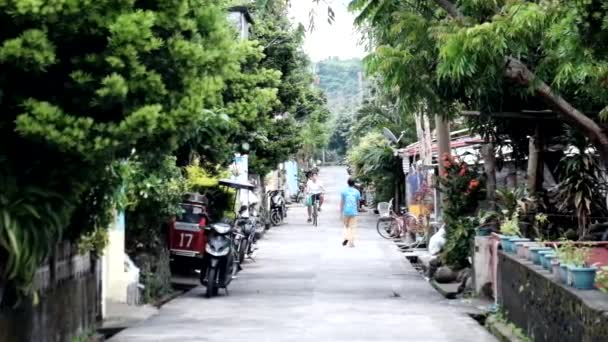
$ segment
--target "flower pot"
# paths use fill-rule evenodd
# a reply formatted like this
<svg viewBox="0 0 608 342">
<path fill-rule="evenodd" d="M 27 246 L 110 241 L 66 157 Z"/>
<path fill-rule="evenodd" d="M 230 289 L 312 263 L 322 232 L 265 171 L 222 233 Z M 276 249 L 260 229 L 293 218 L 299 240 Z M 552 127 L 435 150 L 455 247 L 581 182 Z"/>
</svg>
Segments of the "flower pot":
<svg viewBox="0 0 608 342">
<path fill-rule="evenodd" d="M 551 251 L 546 250 L 542 250 L 538 252 L 539 257 L 538 260 L 539 260 L 538 265 L 542 267 L 544 267 L 544 261 L 545 263 L 544 256 L 545 254 L 551 252 Z"/>
<path fill-rule="evenodd" d="M 510 249 L 510 253 L 513 254 L 517 254 L 518 250 L 518 243 L 531 241 L 529 239 L 525 238 L 517 237 L 516 237 L 509 239 L 510 243 L 509 242 Z"/>
<path fill-rule="evenodd" d="M 535 242 L 527 241 L 521 241 L 515 243 L 516 247 L 516 253 L 518 257 L 526 259 L 527 257 L 528 247 L 529 245 L 534 243 Z"/>
<path fill-rule="evenodd" d="M 492 228 L 490 227 L 481 227 L 483 228 L 478 228 L 476 231 L 476 235 L 482 237 L 491 235 L 492 231 Z"/>
<path fill-rule="evenodd" d="M 559 276 L 560 270 L 560 264 L 556 257 L 551 262 L 551 271 L 557 281 L 560 281 L 560 274 Z"/>
<path fill-rule="evenodd" d="M 525 258 L 526 248 L 526 243 L 524 242 L 517 242 L 516 245 L 516 252 L 517 256 L 521 258 Z"/>
<path fill-rule="evenodd" d="M 534 242 L 530 242 L 526 245 L 525 246 L 525 253 L 524 257 L 530 261 L 531 261 L 531 254 L 530 250 L 531 248 L 540 247 L 538 243 Z"/>
<path fill-rule="evenodd" d="M 531 260 L 534 264 L 539 265 L 540 265 L 540 256 L 538 252 L 551 250 L 551 248 L 549 247 L 532 247 L 534 248 L 530 248 L 531 258 Z"/>
<path fill-rule="evenodd" d="M 595 280 L 597 268 L 593 267 L 578 267 L 570 265 L 568 268 L 571 280 L 571 284 L 574 288 L 582 290 L 587 290 L 595 288 Z"/>
<path fill-rule="evenodd" d="M 560 280 L 562 284 L 568 284 L 568 266 L 565 264 L 560 264 L 559 269 L 559 280 Z"/>
<path fill-rule="evenodd" d="M 543 268 L 550 272 L 551 272 L 552 268 L 551 264 L 552 260 L 556 258 L 556 254 L 554 253 L 545 253 L 543 256 Z"/>
<path fill-rule="evenodd" d="M 508 252 L 509 248 L 509 240 L 514 236 L 509 236 L 503 235 L 500 237 L 501 243 L 501 244 L 503 251 Z"/>
</svg>

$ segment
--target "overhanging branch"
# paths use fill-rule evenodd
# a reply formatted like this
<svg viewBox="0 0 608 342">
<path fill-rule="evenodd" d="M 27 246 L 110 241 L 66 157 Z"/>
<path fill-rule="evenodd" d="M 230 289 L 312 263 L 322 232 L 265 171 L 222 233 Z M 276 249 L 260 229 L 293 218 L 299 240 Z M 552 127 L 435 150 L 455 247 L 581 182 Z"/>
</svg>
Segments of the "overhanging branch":
<svg viewBox="0 0 608 342">
<path fill-rule="evenodd" d="M 434 0 L 435 3 L 442 8 L 452 17 L 457 20 L 461 21 L 465 19 L 465 17 L 455 4 L 447 0 Z"/>
<path fill-rule="evenodd" d="M 523 86 L 529 87 L 533 86 L 536 94 L 546 101 L 550 105 L 561 112 L 564 116 L 572 121 L 573 125 L 579 128 L 591 138 L 598 146 L 604 160 L 608 163 L 608 136 L 601 126 L 573 106 L 561 96 L 553 91 L 551 87 L 543 81 L 538 78 L 522 61 L 512 56 L 505 57 L 505 65 L 504 76 Z M 463 21 L 465 17 L 455 4 L 448 0 L 433 0 L 436 4 L 442 8 L 453 18 L 459 21 Z"/>
</svg>

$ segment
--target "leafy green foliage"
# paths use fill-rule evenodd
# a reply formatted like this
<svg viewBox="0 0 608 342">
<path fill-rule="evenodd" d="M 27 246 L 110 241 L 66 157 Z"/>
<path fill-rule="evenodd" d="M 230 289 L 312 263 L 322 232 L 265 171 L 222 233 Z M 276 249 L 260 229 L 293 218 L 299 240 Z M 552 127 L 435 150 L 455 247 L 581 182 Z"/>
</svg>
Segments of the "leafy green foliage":
<svg viewBox="0 0 608 342">
<path fill-rule="evenodd" d="M 109 241 L 109 235 L 107 229 L 99 227 L 93 231 L 80 237 L 78 241 L 78 249 L 79 253 L 83 254 L 87 252 L 90 252 L 97 256 L 101 256 L 104 249 L 107 245 Z"/>
<path fill-rule="evenodd" d="M 2 277 L 24 294 L 28 294 L 35 269 L 60 239 L 73 239 L 107 226 L 118 203 L 130 196 L 129 208 L 146 206 L 152 201 L 169 202 L 168 198 L 177 192 L 173 183 L 163 184 L 166 174 L 158 171 L 151 161 L 165 162 L 167 155 L 193 136 L 214 126 L 223 124 L 222 113 L 213 110 L 222 104 L 221 92 L 227 80 L 241 64 L 240 50 L 236 46 L 221 3 L 206 0 L 165 2 L 161 1 L 66 1 L 59 3 L 20 0 L 0 3 L 0 109 L 3 114 L 0 124 L 2 139 L 0 154 L 6 176 L 2 185 L 4 220 L 2 230 L 5 242 L 0 246 Z M 120 160 L 130 156 L 134 147 L 152 172 L 145 176 L 132 176 L 145 183 L 128 186 L 126 191 L 134 191 L 139 198 L 119 192 L 123 176 Z M 158 212 L 163 214 L 175 211 L 169 206 L 163 206 Z"/>
<path fill-rule="evenodd" d="M 336 151 L 339 156 L 344 156 L 348 147 L 351 129 L 354 123 L 353 119 L 353 115 L 349 113 L 339 113 L 335 121 L 333 126 L 333 130 L 329 139 L 328 148 L 334 151 Z"/>
<path fill-rule="evenodd" d="M 440 175 L 441 188 L 445 195 L 444 218 L 446 225 L 446 245 L 444 248 L 443 259 L 446 264 L 458 269 L 469 265 L 468 256 L 469 258 L 472 248 L 472 241 L 475 234 L 475 228 L 479 223 L 472 215 L 476 210 L 480 201 L 484 198 L 485 194 L 479 172 L 475 169 L 468 166 L 465 162 L 455 159 L 448 155 L 444 155 L 441 160 L 445 169 L 446 174 Z"/>
<path fill-rule="evenodd" d="M 181 213 L 180 203 L 186 190 L 186 183 L 180 168 L 176 166 L 176 159 L 171 156 L 159 161 L 149 160 L 136 156 L 126 163 L 124 178 L 124 189 L 128 201 L 125 210 L 126 224 L 128 228 L 126 232 L 127 236 L 127 250 L 134 252 L 138 247 L 153 251 L 164 248 L 164 242 L 160 229 L 165 220 Z"/>
<path fill-rule="evenodd" d="M 596 285 L 598 289 L 606 293 L 608 293 L 608 266 L 603 266 L 597 271 L 596 278 Z"/>
<path fill-rule="evenodd" d="M 403 177 L 400 160 L 394 156 L 389 144 L 381 133 L 377 132 L 371 132 L 360 139 L 357 145 L 352 147 L 347 157 L 349 163 L 353 168 L 354 172 L 354 176 L 357 180 L 374 186 L 375 190 L 375 195 L 374 197 L 377 202 L 388 201 L 394 196 L 394 190 L 399 177 Z"/>
<path fill-rule="evenodd" d="M 37 269 L 49 254 L 51 249 L 55 247 L 55 243 L 69 221 L 70 215 L 73 209 L 69 201 L 57 193 L 52 192 L 46 189 L 29 185 L 23 186 L 18 186 L 16 179 L 4 165 L 0 169 L 0 222 L 0 283 L 8 288 L 7 292 L 15 293 L 15 298 L 0 298 L 0 304 L 14 305 L 19 302 L 18 296 L 24 296 L 34 295 L 33 280 Z"/>
<path fill-rule="evenodd" d="M 516 214 L 513 214 L 513 215 L 509 217 L 505 217 L 500 226 L 500 231 L 503 235 L 512 236 L 520 236 L 521 234 L 519 227 L 519 222 L 518 218 Z"/>
<path fill-rule="evenodd" d="M 603 216 L 607 212 L 604 193 L 606 188 L 606 183 L 602 175 L 601 169 L 598 158 L 588 149 L 590 148 L 588 138 L 579 134 L 572 134 L 568 139 L 576 151 L 565 154 L 560 161 L 559 167 L 560 175 L 560 180 L 556 190 L 555 199 L 554 199 L 557 204 L 557 209 L 565 213 L 574 213 L 578 219 L 578 232 L 579 238 L 583 238 L 590 222 L 590 215 Z"/>
<path fill-rule="evenodd" d="M 359 12 L 357 21 L 369 34 L 373 52 L 366 61 L 370 71 L 379 75 L 387 88 L 398 89 L 406 107 L 427 106 L 433 113 L 449 113 L 463 107 L 481 111 L 483 115 L 473 120 L 475 128 L 500 144 L 505 143 L 513 146 L 516 158 L 521 159 L 522 144 L 530 133 L 525 127 L 510 120 L 489 118 L 487 113 L 500 111 L 543 110 L 548 108 L 547 101 L 570 118 L 569 122 L 592 138 L 601 153 L 605 156 L 608 140 L 597 123 L 608 112 L 604 109 L 608 93 L 604 91 L 608 62 L 606 47 L 608 5 L 600 0 L 578 1 L 534 1 L 518 0 L 510 1 L 444 0 L 440 1 L 352 0 L 350 7 Z M 575 108 L 560 106 L 556 101 L 559 95 Z"/>
</svg>

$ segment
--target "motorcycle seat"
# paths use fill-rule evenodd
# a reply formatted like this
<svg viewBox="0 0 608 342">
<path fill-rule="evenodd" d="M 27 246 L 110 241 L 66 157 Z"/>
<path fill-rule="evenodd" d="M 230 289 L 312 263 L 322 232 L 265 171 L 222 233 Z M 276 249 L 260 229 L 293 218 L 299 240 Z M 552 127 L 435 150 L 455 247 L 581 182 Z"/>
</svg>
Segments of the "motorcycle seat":
<svg viewBox="0 0 608 342">
<path fill-rule="evenodd" d="M 222 234 L 226 233 L 231 230 L 232 226 L 228 224 L 219 222 L 215 223 L 210 224 L 211 227 L 219 233 Z"/>
</svg>

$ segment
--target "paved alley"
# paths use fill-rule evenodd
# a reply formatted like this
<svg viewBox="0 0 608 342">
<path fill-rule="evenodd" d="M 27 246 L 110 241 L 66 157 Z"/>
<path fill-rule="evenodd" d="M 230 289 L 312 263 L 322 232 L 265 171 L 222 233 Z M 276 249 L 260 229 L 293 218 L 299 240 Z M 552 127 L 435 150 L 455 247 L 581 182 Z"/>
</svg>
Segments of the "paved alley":
<svg viewBox="0 0 608 342">
<path fill-rule="evenodd" d="M 248 261 L 239 276 L 230 286 L 230 295 L 226 296 L 221 289 L 219 297 L 208 299 L 204 298 L 204 288 L 199 287 L 163 306 L 157 315 L 135 327 L 123 331 L 110 340 L 116 342 L 162 341 L 188 342 L 193 341 L 235 342 L 338 341 L 352 342 L 361 341 L 449 341 L 478 342 L 495 340 L 484 328 L 456 307 L 450 305 L 421 277 L 398 251 L 394 243 L 382 239 L 376 232 L 374 214 L 364 214 L 359 223 L 359 240 L 354 248 L 341 247 L 342 234 L 338 213 L 339 193 L 346 184 L 347 174 L 343 167 L 322 168 L 320 175 L 328 191 L 317 229 L 306 222 L 305 207 L 291 207 L 288 213 L 287 224 L 272 228 L 260 242 L 256 262 Z"/>
</svg>

